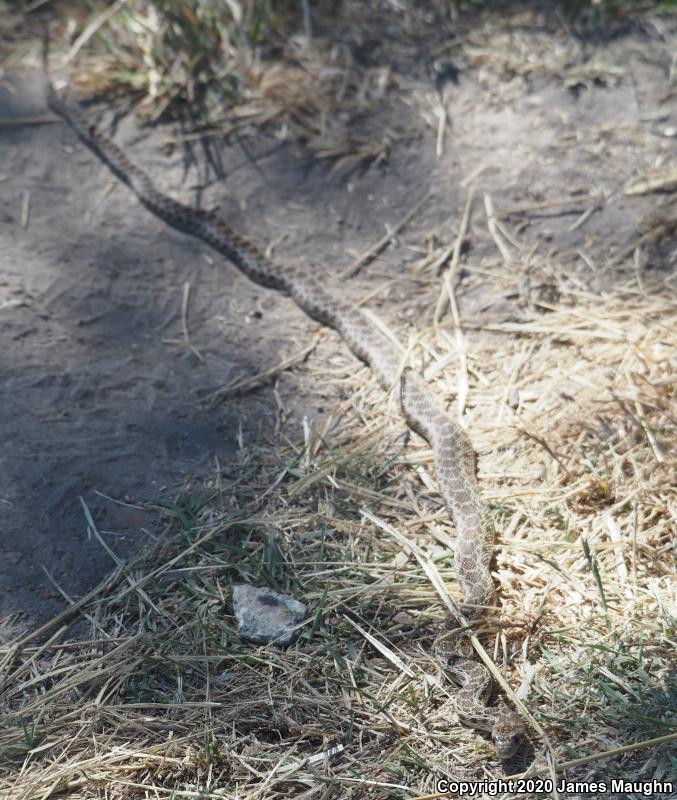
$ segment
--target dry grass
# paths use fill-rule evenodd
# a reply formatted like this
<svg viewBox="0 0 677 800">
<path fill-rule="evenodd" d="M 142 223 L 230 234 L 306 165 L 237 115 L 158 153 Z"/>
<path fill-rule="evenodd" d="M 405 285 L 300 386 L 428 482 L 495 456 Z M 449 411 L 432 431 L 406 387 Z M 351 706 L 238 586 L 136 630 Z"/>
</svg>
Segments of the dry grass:
<svg viewBox="0 0 677 800">
<path fill-rule="evenodd" d="M 0 2 L 0 31 L 8 41 L 0 49 L 0 70 L 39 63 L 39 32 L 44 21 L 50 30 L 54 65 L 86 94 L 111 95 L 121 88 L 134 111 L 146 122 L 168 115 L 184 122 L 183 140 L 265 126 L 281 139 L 300 143 L 316 158 L 343 168 L 385 160 L 394 142 L 409 135 L 398 126 L 396 113 L 391 124 L 374 123 L 374 110 L 399 103 L 420 105 L 435 126 L 446 124 L 436 92 L 422 98 L 412 89 L 409 75 L 426 42 L 425 68 L 435 80 L 443 75 L 448 59 L 480 68 L 503 81 L 546 73 L 574 91 L 593 82 L 614 85 L 624 73 L 623 65 L 609 62 L 602 53 L 591 58 L 584 40 L 589 36 L 610 35 L 639 9 L 671 10 L 676 2 L 562 2 L 548 15 L 571 34 L 554 49 L 551 36 L 543 30 L 543 17 L 527 6 L 499 7 L 479 2 L 400 2 L 364 3 L 351 0 L 290 3 L 283 0 L 230 0 L 221 4 L 199 0 L 123 0 L 87 8 L 77 3 L 65 3 L 53 10 L 38 1 L 23 8 Z"/>
<path fill-rule="evenodd" d="M 433 791 L 436 776 L 471 777 L 501 773 L 484 738 L 436 714 L 448 692 L 427 652 L 446 611 L 425 570 L 409 549 L 361 513 L 368 508 L 427 554 L 454 595 L 453 527 L 436 494 L 429 450 L 409 438 L 369 374 L 339 350 L 331 359 L 313 358 L 301 378 L 349 392 L 321 427 L 276 456 L 241 441 L 237 478 L 190 487 L 165 514 L 168 530 L 153 550 L 117 570 L 75 612 L 88 623 L 77 641 L 64 642 L 64 619 L 2 651 L 3 673 L 0 792 L 11 800 L 68 795 L 78 797 L 407 797 Z M 578 776 L 666 778 L 672 769 L 668 745 L 643 748 L 642 742 L 674 732 L 674 574 L 677 314 L 671 281 L 658 277 L 622 280 L 603 301 L 573 284 L 562 264 L 550 263 L 533 280 L 521 322 L 464 321 L 462 336 L 450 316 L 433 325 L 438 282 L 429 256 L 419 264 L 426 288 L 411 296 L 409 311 L 421 321 L 410 356 L 442 397 L 454 398 L 468 373 L 465 419 L 480 455 L 479 476 L 499 530 L 495 574 L 500 593 L 500 613 L 491 623 L 486 643 L 498 667 L 548 737 L 531 732 L 535 767 L 544 769 L 548 742 L 560 763 L 593 756 Z M 230 584 L 243 580 L 293 593 L 312 608 L 302 636 L 293 649 L 255 648 L 238 641 L 229 600 Z M 598 761 L 595 755 L 639 742 L 637 751 Z M 355 621 L 383 645 L 375 649 L 356 627 Z M 500 291 L 502 261 L 492 267 Z"/>
<path fill-rule="evenodd" d="M 157 510 L 167 529 L 154 548 L 129 564 L 118 564 L 105 582 L 49 625 L 0 650 L 0 796 L 9 800 L 57 797 L 313 798 L 408 797 L 434 791 L 435 777 L 480 777 L 501 774 L 488 741 L 438 713 L 450 690 L 429 655 L 431 641 L 447 612 L 424 564 L 434 564 L 452 595 L 458 597 L 453 568 L 453 525 L 438 498 L 430 451 L 408 433 L 375 381 L 330 337 L 302 367 L 292 358 L 300 380 L 344 398 L 318 427 L 307 426 L 305 439 L 274 451 L 240 441 L 239 461 L 204 485 L 188 486 L 172 506 Z M 499 530 L 495 574 L 501 604 L 485 630 L 485 647 L 538 726 L 530 732 L 534 768 L 547 772 L 548 753 L 561 763 L 579 762 L 569 777 L 666 779 L 676 767 L 667 741 L 650 742 L 675 733 L 674 585 L 677 328 L 674 281 L 638 258 L 635 272 L 615 269 L 612 289 L 602 297 L 588 291 L 568 262 L 527 252 L 488 199 L 473 208 L 496 245 L 496 258 L 468 262 L 456 240 L 440 241 L 415 268 L 416 287 L 398 307 L 399 319 L 418 319 L 416 329 L 394 328 L 410 359 L 468 427 L 479 454 L 479 478 Z M 295 56 L 266 69 L 254 58 L 239 61 L 242 76 L 231 114 L 216 127 L 269 122 L 336 160 L 382 155 L 388 139 L 350 139 L 318 121 L 335 116 L 337 96 L 348 112 L 344 131 L 354 131 L 352 119 L 392 86 L 392 75 L 342 62 L 346 52 L 329 53 L 314 33 L 311 42 L 287 41 Z M 311 613 L 299 642 L 288 651 L 248 646 L 237 639 L 229 586 L 243 580 L 289 592 L 310 605 Z M 556 72 L 569 57 L 515 34 L 490 52 L 465 41 L 464 56 L 498 83 L 518 69 Z M 516 320 L 459 317 L 449 272 L 438 272 L 450 259 L 454 270 L 462 259 L 467 289 L 489 281 L 494 296 L 522 287 L 522 315 Z M 176 99 L 160 79 L 147 109 L 154 115 Z M 570 80 L 613 80 L 613 71 L 600 64 Z M 421 563 L 400 536 L 416 544 L 428 560 Z M 354 623 L 382 645 L 375 648 Z M 75 641 L 67 625 L 79 620 Z"/>
</svg>

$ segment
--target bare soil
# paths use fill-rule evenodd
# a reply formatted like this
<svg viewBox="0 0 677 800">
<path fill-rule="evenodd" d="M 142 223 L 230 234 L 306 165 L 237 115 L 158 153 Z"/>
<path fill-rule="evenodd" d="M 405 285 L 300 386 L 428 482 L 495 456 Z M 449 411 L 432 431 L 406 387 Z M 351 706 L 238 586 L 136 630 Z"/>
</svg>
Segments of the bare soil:
<svg viewBox="0 0 677 800">
<path fill-rule="evenodd" d="M 0 614 L 14 629 L 36 625 L 64 607 L 56 583 L 72 598 L 83 593 L 111 568 L 111 559 L 88 531 L 81 497 L 111 549 L 124 558 L 164 530 L 156 505 L 197 491 L 204 477 L 218 473 L 225 482 L 236 477 L 243 447 L 273 447 L 280 437 L 297 437 L 303 417 L 321 417 L 327 398 L 295 369 L 213 410 L 208 400 L 214 391 L 235 378 L 265 372 L 308 344 L 316 327 L 289 300 L 253 286 L 204 245 L 176 233 L 149 215 L 61 123 L 27 124 L 20 120 L 46 114 L 35 79 L 14 75 L 0 83 L 0 329 L 2 333 L 0 512 Z M 488 56 L 469 51 L 454 60 L 459 78 L 436 83 L 421 58 L 400 66 L 388 104 L 377 111 L 379 124 L 397 132 L 388 161 L 363 170 L 334 171 L 269 132 L 167 147 L 176 130 L 168 126 L 139 130 L 128 117 L 112 127 L 116 141 L 167 191 L 181 200 L 217 206 L 235 228 L 265 247 L 270 241 L 281 264 L 303 261 L 321 272 L 339 274 L 430 190 L 432 197 L 379 257 L 345 286 L 355 301 L 369 295 L 383 317 L 416 327 L 431 320 L 398 320 L 400 301 L 418 287 L 410 266 L 438 241 L 454 241 L 473 174 L 479 209 L 472 220 L 472 270 L 459 273 L 457 291 L 461 318 L 474 324 L 519 317 L 532 292 L 549 288 L 540 266 L 553 256 L 571 262 L 571 279 L 603 296 L 630 263 L 612 264 L 609 256 L 642 235 L 641 221 L 657 206 L 656 195 L 625 196 L 626 182 L 670 163 L 675 155 L 675 77 L 670 54 L 677 51 L 675 19 L 624 31 L 613 40 L 589 44 L 579 80 L 560 70 L 514 71 L 501 58 L 500 42 L 487 40 Z M 521 264 L 508 291 L 497 292 L 492 272 L 506 274 L 480 208 L 486 192 L 497 210 L 530 207 L 509 219 L 520 240 L 534 243 L 531 283 Z M 652 246 L 641 269 L 667 271 L 674 267 L 674 241 Z M 534 53 L 570 47 L 570 31 L 534 31 Z M 435 154 L 440 91 L 450 117 L 441 155 Z M 326 361 L 343 348 L 337 336 L 327 335 L 309 359 Z M 185 343 L 181 309 L 186 284 L 190 284 L 186 320 L 190 341 L 202 360 Z M 573 226 L 595 196 L 601 203 L 580 225 Z M 102 124 L 111 131 L 111 114 L 105 113 Z M 590 68 L 593 54 L 604 67 Z"/>
</svg>

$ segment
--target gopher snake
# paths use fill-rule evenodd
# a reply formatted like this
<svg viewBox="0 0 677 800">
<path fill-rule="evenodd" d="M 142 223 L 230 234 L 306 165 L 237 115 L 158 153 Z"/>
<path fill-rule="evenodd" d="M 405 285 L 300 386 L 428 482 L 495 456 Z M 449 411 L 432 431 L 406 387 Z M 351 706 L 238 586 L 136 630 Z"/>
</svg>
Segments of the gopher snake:
<svg viewBox="0 0 677 800">
<path fill-rule="evenodd" d="M 200 239 L 225 256 L 254 283 L 285 293 L 311 318 L 336 330 L 354 354 L 371 367 L 386 390 L 397 389 L 405 422 L 432 445 L 440 490 L 455 519 L 458 535 L 455 550 L 455 570 L 463 591 L 462 618 L 475 621 L 493 600 L 494 589 L 490 568 L 494 538 L 493 521 L 480 495 L 476 478 L 474 450 L 466 433 L 451 420 L 420 378 L 409 370 L 403 371 L 400 359 L 395 349 L 358 308 L 340 299 L 340 288 L 323 277 L 321 283 L 308 271 L 298 267 L 282 268 L 263 255 L 255 246 L 232 230 L 215 212 L 198 210 L 181 204 L 159 192 L 146 174 L 129 160 L 120 148 L 90 125 L 80 111 L 58 97 L 49 81 L 45 78 L 48 106 L 72 127 L 82 141 L 137 197 L 148 210 L 174 228 Z M 491 730 L 497 754 L 502 759 L 511 758 L 518 748 L 524 733 L 523 723 L 515 713 L 505 708 L 498 711 L 485 705 L 491 690 L 491 677 L 485 666 L 462 655 L 449 668 L 462 684 L 454 700 L 454 709 L 462 720 L 472 726 Z M 435 651 L 446 659 L 450 651 L 445 645 L 443 636 Z"/>
</svg>

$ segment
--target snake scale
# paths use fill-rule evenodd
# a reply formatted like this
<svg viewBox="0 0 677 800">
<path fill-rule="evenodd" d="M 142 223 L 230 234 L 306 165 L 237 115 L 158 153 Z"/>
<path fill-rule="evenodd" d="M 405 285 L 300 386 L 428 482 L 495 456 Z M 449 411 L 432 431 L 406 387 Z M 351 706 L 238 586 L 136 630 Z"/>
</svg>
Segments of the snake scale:
<svg viewBox="0 0 677 800">
<path fill-rule="evenodd" d="M 251 243 L 231 229 L 216 212 L 199 210 L 181 204 L 158 191 L 147 174 L 129 160 L 118 146 L 89 123 L 80 110 L 58 97 L 49 80 L 45 79 L 48 106 L 74 129 L 81 140 L 137 197 L 150 212 L 177 230 L 198 238 L 223 255 L 256 284 L 279 291 L 292 298 L 309 317 L 334 329 L 354 354 L 374 371 L 385 391 L 398 391 L 403 415 L 408 425 L 431 444 L 441 493 L 456 522 L 455 570 L 464 595 L 461 611 L 466 620 L 477 620 L 493 601 L 494 589 L 490 567 L 495 534 L 491 516 L 481 497 L 476 477 L 475 454 L 467 433 L 451 420 L 443 407 L 433 396 L 420 377 L 410 370 L 403 370 L 397 350 L 359 308 L 341 299 L 340 287 L 323 276 L 321 284 L 309 270 L 298 267 L 281 267 L 265 256 Z M 466 652 L 446 647 L 444 641 L 435 650 L 461 685 L 453 700 L 453 709 L 464 722 L 472 727 L 490 730 L 498 758 L 511 758 L 520 746 L 525 726 L 515 712 L 504 707 L 497 709 L 486 706 L 492 685 L 490 673 L 483 664 L 468 657 Z"/>
</svg>

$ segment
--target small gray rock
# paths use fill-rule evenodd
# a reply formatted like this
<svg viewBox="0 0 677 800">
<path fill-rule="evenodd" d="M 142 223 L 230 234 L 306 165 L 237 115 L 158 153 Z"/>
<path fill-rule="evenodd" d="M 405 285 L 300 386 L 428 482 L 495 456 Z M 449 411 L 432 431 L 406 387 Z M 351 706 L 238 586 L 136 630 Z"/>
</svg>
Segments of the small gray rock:
<svg viewBox="0 0 677 800">
<path fill-rule="evenodd" d="M 300 634 L 300 629 L 293 630 L 306 617 L 307 606 L 289 596 L 276 592 L 264 587 L 258 588 L 248 584 L 236 584 L 233 588 L 233 603 L 234 613 L 238 623 L 238 631 L 241 639 L 260 645 L 272 642 L 279 647 L 285 647 L 295 642 Z"/>
</svg>

